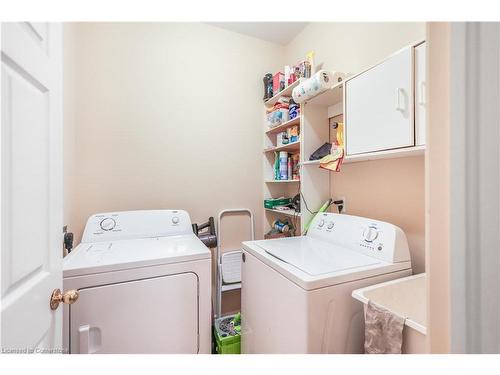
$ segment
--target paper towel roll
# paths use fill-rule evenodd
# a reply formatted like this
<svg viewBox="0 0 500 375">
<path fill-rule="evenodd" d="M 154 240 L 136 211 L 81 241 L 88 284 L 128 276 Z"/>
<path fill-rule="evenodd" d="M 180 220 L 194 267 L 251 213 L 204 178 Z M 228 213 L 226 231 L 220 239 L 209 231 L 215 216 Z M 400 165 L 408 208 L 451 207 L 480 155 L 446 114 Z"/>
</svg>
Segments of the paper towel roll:
<svg viewBox="0 0 500 375">
<path fill-rule="evenodd" d="M 339 72 L 332 72 L 325 70 L 321 70 L 316 73 L 310 78 L 300 83 L 297 87 L 293 89 L 292 94 L 293 100 L 297 103 L 301 103 L 325 91 L 333 86 L 339 82 L 342 81 L 346 74 Z"/>
</svg>

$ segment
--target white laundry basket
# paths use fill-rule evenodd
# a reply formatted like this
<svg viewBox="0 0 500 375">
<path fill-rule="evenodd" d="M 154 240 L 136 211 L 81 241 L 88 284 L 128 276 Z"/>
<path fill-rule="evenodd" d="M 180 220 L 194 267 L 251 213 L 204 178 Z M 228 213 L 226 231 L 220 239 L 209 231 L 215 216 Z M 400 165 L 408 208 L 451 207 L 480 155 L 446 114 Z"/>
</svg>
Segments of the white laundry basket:
<svg viewBox="0 0 500 375">
<path fill-rule="evenodd" d="M 222 293 L 230 290 L 241 289 L 241 264 L 242 250 L 239 249 L 221 254 L 222 232 L 221 222 L 224 215 L 232 213 L 248 213 L 250 218 L 251 240 L 254 240 L 255 233 L 254 230 L 254 219 L 252 211 L 250 209 L 242 208 L 237 209 L 227 209 L 220 212 L 218 218 L 217 229 L 218 233 L 217 250 L 217 274 L 216 311 L 215 313 L 216 317 L 220 317 L 222 308 Z"/>
</svg>

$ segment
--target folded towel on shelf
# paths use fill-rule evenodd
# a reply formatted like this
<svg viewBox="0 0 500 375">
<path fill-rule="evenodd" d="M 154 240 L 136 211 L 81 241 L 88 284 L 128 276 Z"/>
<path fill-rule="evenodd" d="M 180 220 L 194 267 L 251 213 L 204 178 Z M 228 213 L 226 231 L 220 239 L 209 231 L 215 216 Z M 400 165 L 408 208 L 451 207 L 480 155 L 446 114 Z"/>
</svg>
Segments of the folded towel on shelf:
<svg viewBox="0 0 500 375">
<path fill-rule="evenodd" d="M 402 336 L 404 325 L 406 319 L 399 316 L 388 310 L 369 301 L 368 302 L 365 314 L 365 342 L 364 346 L 366 354 L 401 354 L 402 344 Z"/>
</svg>

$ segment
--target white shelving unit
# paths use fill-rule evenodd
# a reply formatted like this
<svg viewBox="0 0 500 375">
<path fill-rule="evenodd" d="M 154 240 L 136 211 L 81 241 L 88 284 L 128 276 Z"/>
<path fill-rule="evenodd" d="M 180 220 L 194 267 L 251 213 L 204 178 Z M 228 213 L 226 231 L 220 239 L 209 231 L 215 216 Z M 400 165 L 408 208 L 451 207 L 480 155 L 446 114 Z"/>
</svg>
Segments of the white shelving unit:
<svg viewBox="0 0 500 375">
<path fill-rule="evenodd" d="M 301 161 L 300 177 L 302 181 L 301 188 L 301 226 L 302 232 L 315 213 L 331 196 L 331 185 L 330 173 L 319 168 L 319 161 L 309 162 L 310 155 L 325 143 L 331 142 L 332 137 L 335 133 L 331 131 L 330 118 L 334 118 L 340 122 L 344 121 L 342 116 L 343 110 L 344 84 L 341 82 L 332 86 L 330 89 L 303 103 L 301 107 L 301 119 L 303 124 L 302 129 Z"/>
<path fill-rule="evenodd" d="M 264 199 L 270 198 L 289 197 L 291 198 L 300 193 L 301 180 L 274 180 L 274 169 L 275 153 L 282 151 L 286 151 L 293 154 L 300 154 L 302 134 L 299 137 L 299 141 L 276 147 L 276 138 L 278 133 L 285 131 L 289 128 L 297 125 L 302 133 L 302 121 L 301 115 L 295 118 L 270 129 L 265 123 L 264 125 L 264 142 L 263 159 L 264 181 Z M 278 219 L 291 221 L 296 227 L 296 234 L 299 234 L 301 230 L 301 213 L 291 209 L 286 210 L 270 209 L 265 209 L 264 212 L 265 217 L 263 230 L 265 234 L 271 227 L 273 222 Z M 282 97 L 291 97 L 292 91 L 299 83 L 298 80 L 264 103 L 267 108 L 271 107 Z"/>
<path fill-rule="evenodd" d="M 273 171 L 275 152 L 284 151 L 299 153 L 299 160 L 301 165 L 305 165 L 305 162 L 314 151 L 330 139 L 329 118 L 342 113 L 343 101 L 343 83 L 338 83 L 325 92 L 309 100 L 301 105 L 300 116 L 271 129 L 265 125 L 264 171 L 264 198 L 293 197 L 297 194 L 301 194 L 301 212 L 289 210 L 265 209 L 265 223 L 264 232 L 268 231 L 274 221 L 279 218 L 293 218 L 297 227 L 296 234 L 301 234 L 313 214 L 307 210 L 306 205 L 313 212 L 320 208 L 330 196 L 330 178 L 328 173 L 318 168 L 300 168 L 300 181 L 294 180 L 287 180 L 281 181 L 273 180 L 274 171 Z M 276 148 L 274 139 L 277 133 L 295 125 L 299 125 L 300 131 L 299 141 Z M 273 106 L 281 96 L 290 96 L 298 81 L 276 95 L 272 99 L 265 102 L 265 106 Z"/>
<path fill-rule="evenodd" d="M 382 62 L 358 74 L 350 76 L 343 81 L 334 85 L 328 90 L 301 104 L 300 113 L 300 118 L 289 121 L 273 129 L 265 128 L 264 137 L 267 141 L 264 150 L 264 198 L 293 197 L 300 193 L 301 209 L 300 216 L 292 210 L 285 212 L 278 210 L 265 209 L 265 221 L 264 233 L 269 230 L 274 220 L 280 217 L 293 217 L 301 221 L 297 226 L 297 234 L 302 233 L 306 225 L 314 214 L 331 196 L 331 185 L 335 179 L 335 174 L 319 167 L 319 161 L 309 161 L 310 155 L 326 142 L 332 142 L 336 137 L 336 132 L 330 124 L 334 122 L 344 122 L 344 140 L 348 143 L 349 131 L 349 119 L 344 117 L 346 110 L 346 92 L 349 88 L 349 81 L 378 66 L 397 54 L 393 54 Z M 419 138 L 418 129 L 413 115 L 411 119 L 415 127 L 415 146 L 405 147 L 354 154 L 345 156 L 343 164 L 363 162 L 383 159 L 412 157 L 424 155 L 426 147 Z M 300 181 L 275 181 L 273 173 L 274 157 L 276 151 L 297 151 L 300 156 Z M 277 133 L 297 124 L 300 128 L 300 140 L 292 144 L 276 147 L 271 142 Z M 417 98 L 422 97 L 418 93 L 418 89 L 426 84 L 419 81 L 425 79 L 415 60 L 412 64 L 413 73 L 409 70 L 407 74 L 416 74 L 412 89 L 416 90 Z M 298 81 L 264 103 L 267 107 L 275 104 L 281 96 L 290 96 Z M 421 56 L 424 52 L 422 46 L 423 40 L 408 46 L 415 49 L 419 48 Z M 420 98 L 417 103 L 410 103 L 412 111 L 414 108 L 413 104 L 421 106 L 426 104 Z M 425 107 L 421 107 L 420 112 L 424 113 Z M 422 114 L 419 121 L 423 121 L 424 116 Z M 376 92 L 379 86 L 372 88 Z M 408 95 L 413 100 L 414 94 Z M 412 56 L 417 56 L 412 51 Z"/>
</svg>

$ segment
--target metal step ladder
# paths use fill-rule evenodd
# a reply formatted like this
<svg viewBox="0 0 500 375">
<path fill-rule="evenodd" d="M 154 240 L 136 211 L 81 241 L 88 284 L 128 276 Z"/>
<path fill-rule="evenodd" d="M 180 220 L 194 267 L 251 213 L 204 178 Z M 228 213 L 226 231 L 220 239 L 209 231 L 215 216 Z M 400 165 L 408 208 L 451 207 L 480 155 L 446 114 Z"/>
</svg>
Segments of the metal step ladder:
<svg viewBox="0 0 500 375">
<path fill-rule="evenodd" d="M 217 228 L 218 234 L 218 239 L 216 251 L 217 268 L 216 303 L 216 317 L 220 317 L 222 308 L 222 292 L 238 289 L 241 289 L 241 269 L 242 249 L 233 250 L 222 253 L 221 249 L 222 237 L 222 226 L 221 224 L 223 216 L 232 213 L 245 213 L 249 214 L 251 234 L 251 240 L 255 240 L 254 219 L 251 209 L 241 208 L 235 209 L 226 209 L 221 211 L 218 216 Z"/>
</svg>

